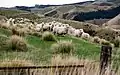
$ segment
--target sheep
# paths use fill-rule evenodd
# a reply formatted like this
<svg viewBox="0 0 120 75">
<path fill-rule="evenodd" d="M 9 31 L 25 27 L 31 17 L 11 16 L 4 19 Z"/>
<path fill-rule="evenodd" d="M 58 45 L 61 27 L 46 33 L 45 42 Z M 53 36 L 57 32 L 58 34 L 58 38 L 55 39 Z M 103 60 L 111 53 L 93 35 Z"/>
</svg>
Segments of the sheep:
<svg viewBox="0 0 120 75">
<path fill-rule="evenodd" d="M 37 30 L 38 32 L 43 30 L 43 26 L 44 24 L 42 22 L 41 24 L 37 24 L 35 28 L 36 32 Z"/>
<path fill-rule="evenodd" d="M 58 27 L 57 34 L 62 35 L 62 34 L 66 34 L 67 32 L 67 31 L 66 27 Z"/>
<path fill-rule="evenodd" d="M 24 36 L 25 34 L 25 30 L 19 29 L 17 30 L 16 28 L 12 28 L 12 35 Z"/>
<path fill-rule="evenodd" d="M 101 39 L 97 36 L 96 36 L 92 38 L 92 42 L 96 43 L 100 43 Z"/>
<path fill-rule="evenodd" d="M 57 34 L 57 31 L 59 26 L 58 25 L 54 25 L 52 33 L 53 32 L 55 34 Z"/>
<path fill-rule="evenodd" d="M 79 29 L 75 29 L 74 32 L 74 34 L 73 35 L 77 37 L 81 37 L 80 36 L 81 33 Z"/>
<path fill-rule="evenodd" d="M 43 25 L 43 31 L 47 31 L 45 30 L 49 31 L 50 30 L 50 26 L 49 23 L 47 23 Z"/>
<path fill-rule="evenodd" d="M 82 33 L 81 38 L 86 39 L 84 40 L 88 40 L 90 37 L 91 36 L 87 33 Z"/>
<path fill-rule="evenodd" d="M 74 33 L 75 28 L 74 28 L 71 26 L 69 26 L 67 34 L 72 36 Z"/>
<path fill-rule="evenodd" d="M 9 20 L 8 18 L 7 24 L 12 25 L 12 21 L 11 23 L 12 19 L 11 17 Z"/>
<path fill-rule="evenodd" d="M 62 25 L 57 25 L 53 27 L 53 33 L 56 34 L 61 35 L 62 34 L 66 34 L 67 32 L 67 27 L 63 27 Z"/>
<path fill-rule="evenodd" d="M 80 31 L 80 36 L 81 36 L 83 32 L 84 34 L 84 30 L 83 29 L 79 29 Z"/>
</svg>

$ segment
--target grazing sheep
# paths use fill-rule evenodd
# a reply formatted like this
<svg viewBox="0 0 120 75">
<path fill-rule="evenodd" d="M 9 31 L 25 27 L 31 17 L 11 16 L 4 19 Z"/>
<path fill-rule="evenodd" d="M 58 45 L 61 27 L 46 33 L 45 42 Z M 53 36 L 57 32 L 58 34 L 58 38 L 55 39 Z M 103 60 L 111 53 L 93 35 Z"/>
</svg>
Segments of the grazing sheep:
<svg viewBox="0 0 120 75">
<path fill-rule="evenodd" d="M 55 34 L 57 34 L 57 30 L 59 26 L 58 25 L 54 25 L 52 33 L 53 32 Z"/>
<path fill-rule="evenodd" d="M 93 37 L 92 41 L 95 43 L 100 43 L 101 39 L 97 36 L 96 36 L 94 37 Z"/>
<path fill-rule="evenodd" d="M 12 28 L 12 35 L 25 36 L 25 32 L 26 34 L 25 29 L 22 29 Z"/>
<path fill-rule="evenodd" d="M 80 36 L 81 36 L 83 32 L 84 34 L 84 30 L 83 29 L 79 29 L 80 31 Z"/>
<path fill-rule="evenodd" d="M 91 36 L 87 33 L 82 33 L 81 38 L 86 39 L 84 40 L 88 40 L 90 37 Z"/>
<path fill-rule="evenodd" d="M 72 35 L 71 36 L 74 34 L 75 28 L 74 29 L 71 25 L 70 27 L 69 25 L 68 32 L 67 31 L 68 35 Z"/>
<path fill-rule="evenodd" d="M 67 32 L 67 27 L 63 27 L 62 25 L 55 25 L 53 28 L 53 33 L 56 34 L 60 35 L 68 33 Z"/>
<path fill-rule="evenodd" d="M 58 27 L 57 34 L 61 35 L 62 34 L 66 34 L 67 33 L 67 29 L 64 27 Z"/>
<path fill-rule="evenodd" d="M 43 30 L 43 26 L 44 24 L 42 22 L 41 24 L 37 24 L 35 30 L 38 31 L 38 32 Z"/>
<path fill-rule="evenodd" d="M 50 26 L 49 23 L 47 23 L 43 25 L 43 31 L 49 31 L 50 30 Z"/>
<path fill-rule="evenodd" d="M 11 23 L 12 19 L 11 17 L 9 20 L 8 18 L 7 24 L 12 25 L 12 21 Z"/>
<path fill-rule="evenodd" d="M 79 29 L 75 29 L 74 32 L 74 36 L 79 37 L 80 37 L 81 32 L 80 31 Z"/>
</svg>

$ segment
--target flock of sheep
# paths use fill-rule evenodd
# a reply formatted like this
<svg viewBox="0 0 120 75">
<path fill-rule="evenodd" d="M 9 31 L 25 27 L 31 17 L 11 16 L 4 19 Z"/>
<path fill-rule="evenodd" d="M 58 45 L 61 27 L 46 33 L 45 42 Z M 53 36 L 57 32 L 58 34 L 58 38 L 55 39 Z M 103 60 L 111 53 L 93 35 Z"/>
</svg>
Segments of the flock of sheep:
<svg viewBox="0 0 120 75">
<path fill-rule="evenodd" d="M 49 31 L 55 33 L 53 34 L 61 35 L 65 35 L 66 34 L 77 37 L 82 37 L 87 39 L 91 36 L 87 33 L 85 33 L 83 29 L 76 29 L 71 26 L 68 24 L 64 24 L 59 22 L 53 21 L 51 22 L 45 23 L 43 22 L 39 24 L 36 25 L 35 30 L 39 32 L 45 31 Z"/>
<path fill-rule="evenodd" d="M 83 29 L 80 29 L 74 28 L 68 24 L 66 24 L 59 22 L 55 21 L 44 23 L 46 22 L 39 23 L 39 24 L 36 22 L 34 22 L 28 19 L 24 18 L 18 18 L 14 19 L 10 18 L 11 19 L 7 19 L 4 23 L 2 22 L 4 24 L 1 24 L 1 20 L 0 23 L 0 28 L 1 26 L 2 25 L 3 25 L 2 27 L 8 28 L 12 29 L 13 35 L 16 34 L 14 35 L 24 36 L 26 33 L 31 34 L 37 36 L 41 36 L 41 33 L 45 32 L 43 31 L 47 31 L 51 32 L 56 35 L 68 35 L 82 38 L 83 39 L 87 40 L 91 42 L 97 43 L 102 45 L 103 44 L 110 44 L 110 45 L 112 44 L 108 41 L 104 39 L 102 39 L 96 36 L 93 37 L 91 36 L 87 33 L 85 33 Z"/>
<path fill-rule="evenodd" d="M 38 32 L 48 31 L 52 32 L 56 35 L 63 35 L 67 34 L 72 36 L 79 37 L 86 39 L 89 39 L 90 37 L 91 36 L 87 33 L 85 33 L 83 29 L 78 29 L 74 28 L 68 24 L 64 24 L 59 22 L 54 21 L 46 23 L 43 22 L 39 24 L 35 22 L 32 22 L 31 20 L 24 18 L 19 18 L 13 19 L 11 18 L 7 20 L 7 25 L 10 25 L 14 27 L 27 28 L 30 30 L 32 30 Z"/>
</svg>

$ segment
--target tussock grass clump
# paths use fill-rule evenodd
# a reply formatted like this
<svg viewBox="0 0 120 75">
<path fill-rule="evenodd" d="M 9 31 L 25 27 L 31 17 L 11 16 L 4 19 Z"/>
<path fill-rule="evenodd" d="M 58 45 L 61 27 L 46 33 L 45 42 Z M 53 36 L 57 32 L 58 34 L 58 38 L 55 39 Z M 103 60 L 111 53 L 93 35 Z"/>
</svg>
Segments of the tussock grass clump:
<svg viewBox="0 0 120 75">
<path fill-rule="evenodd" d="M 50 32 L 47 32 L 47 31 L 42 34 L 42 39 L 45 41 L 57 41 L 54 35 Z"/>
<path fill-rule="evenodd" d="M 100 43 L 100 39 L 101 40 L 98 36 L 93 37 L 93 40 L 91 40 L 95 43 Z"/>
<path fill-rule="evenodd" d="M 12 35 L 8 41 L 8 44 L 11 50 L 12 49 L 14 51 L 26 51 L 27 49 L 27 44 L 25 40 L 23 38 L 16 35 L 13 35 L 13 37 Z"/>
<path fill-rule="evenodd" d="M 58 41 L 57 43 L 52 45 L 52 48 L 55 53 L 60 53 L 64 54 L 65 53 L 70 54 L 75 52 L 75 48 L 72 42 L 73 41 Z"/>
</svg>

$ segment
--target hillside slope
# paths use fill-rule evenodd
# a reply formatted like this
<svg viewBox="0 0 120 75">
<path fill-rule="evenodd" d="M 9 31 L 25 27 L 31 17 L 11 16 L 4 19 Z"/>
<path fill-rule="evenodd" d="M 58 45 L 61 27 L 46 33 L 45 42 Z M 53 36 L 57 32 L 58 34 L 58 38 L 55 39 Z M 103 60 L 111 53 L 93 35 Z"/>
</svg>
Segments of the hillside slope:
<svg viewBox="0 0 120 75">
<path fill-rule="evenodd" d="M 120 29 L 120 14 L 118 15 L 112 19 L 107 22 L 106 24 L 110 27 L 116 29 Z"/>
<path fill-rule="evenodd" d="M 40 38 L 42 37 L 37 37 L 33 35 L 27 35 L 24 37 L 23 38 L 27 40 L 28 50 L 24 52 L 25 51 L 21 52 L 11 51 L 7 50 L 7 51 L 3 48 L 1 47 L 2 42 L 0 42 L 0 58 L 1 60 L 8 59 L 14 59 L 16 58 L 26 60 L 30 60 L 38 64 L 42 62 L 49 62 L 52 56 L 54 55 L 52 50 L 51 49 L 51 45 L 57 42 L 48 41 L 44 41 Z M 68 36 L 63 37 L 59 36 L 56 36 L 58 40 L 72 40 L 74 45 L 75 45 L 76 50 L 77 50 L 75 54 L 76 55 L 81 58 L 82 57 L 89 59 L 91 59 L 98 60 L 100 51 L 100 49 L 99 45 L 94 44 L 87 41 L 83 40 L 79 38 Z M 11 37 L 11 31 L 9 30 L 0 28 L 0 36 L 0 41 L 4 41 L 5 40 L 1 40 L 1 39 L 5 38 L 3 36 L 7 37 L 6 38 L 6 39 L 10 39 L 8 38 Z"/>
</svg>

